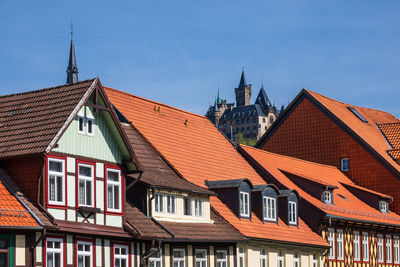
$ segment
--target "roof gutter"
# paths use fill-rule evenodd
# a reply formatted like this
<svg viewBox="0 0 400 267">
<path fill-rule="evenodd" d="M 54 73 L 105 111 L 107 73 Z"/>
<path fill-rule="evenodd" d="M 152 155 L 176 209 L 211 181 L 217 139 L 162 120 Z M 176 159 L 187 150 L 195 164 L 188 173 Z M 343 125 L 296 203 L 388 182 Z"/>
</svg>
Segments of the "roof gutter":
<svg viewBox="0 0 400 267">
<path fill-rule="evenodd" d="M 262 242 L 270 242 L 278 244 L 287 245 L 297 246 L 301 245 L 303 247 L 315 248 L 326 249 L 330 247 L 331 246 L 327 244 L 325 245 L 319 245 L 313 244 L 301 243 L 286 241 L 276 240 L 264 238 L 248 237 L 250 240 Z"/>
</svg>

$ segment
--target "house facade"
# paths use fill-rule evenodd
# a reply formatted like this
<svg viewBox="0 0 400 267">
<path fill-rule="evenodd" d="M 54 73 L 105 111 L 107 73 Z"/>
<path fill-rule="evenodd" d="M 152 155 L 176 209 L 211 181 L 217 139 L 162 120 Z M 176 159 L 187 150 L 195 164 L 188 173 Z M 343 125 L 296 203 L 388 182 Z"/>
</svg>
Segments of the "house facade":
<svg viewBox="0 0 400 267">
<path fill-rule="evenodd" d="M 331 166 L 319 164 L 285 156 L 246 146 L 239 146 L 238 149 L 241 153 L 254 167 L 267 182 L 276 184 L 279 190 L 296 189 L 300 197 L 300 212 L 309 215 L 305 217 L 306 223 L 315 231 L 319 233 L 329 244 L 330 248 L 324 256 L 325 266 L 396 266 L 400 264 L 400 216 L 389 209 L 389 204 L 393 201 L 390 196 L 367 189 L 355 184 L 338 169 Z"/>
<path fill-rule="evenodd" d="M 121 123 L 127 123 L 155 149 L 159 155 L 180 178 L 210 192 L 209 203 L 211 210 L 218 214 L 244 237 L 247 241 L 237 241 L 235 245 L 226 252 L 214 249 L 216 258 L 230 258 L 228 262 L 215 261 L 208 266 L 272 266 L 315 266 L 323 266 L 322 259 L 326 249 L 329 245 L 305 223 L 299 208 L 297 191 L 288 190 L 280 191 L 273 185 L 268 184 L 236 150 L 232 144 L 222 135 L 206 117 L 198 115 L 110 88 L 106 88 L 107 95 L 120 114 Z M 267 209 L 268 203 L 263 204 L 262 195 L 272 193 L 276 203 L 279 199 L 282 204 L 279 210 L 270 206 L 270 218 L 264 217 L 260 210 Z M 163 201 L 169 202 L 167 191 L 160 191 L 158 196 L 156 193 L 151 211 L 156 213 L 160 206 L 159 195 L 164 195 Z M 182 196 L 181 204 L 185 207 L 185 196 Z M 167 215 L 163 214 L 157 219 L 164 220 Z M 147 185 L 151 185 L 151 181 L 146 181 Z M 182 218 L 173 218 L 177 221 Z"/>
<path fill-rule="evenodd" d="M 276 153 L 334 166 L 340 169 L 357 184 L 367 188 L 393 196 L 392 210 L 398 213 L 400 212 L 400 168 L 398 159 L 399 129 L 400 121 L 393 115 L 383 111 L 360 107 L 338 101 L 308 90 L 302 90 L 285 111 L 279 119 L 265 134 L 256 145 L 259 148 Z"/>
</svg>

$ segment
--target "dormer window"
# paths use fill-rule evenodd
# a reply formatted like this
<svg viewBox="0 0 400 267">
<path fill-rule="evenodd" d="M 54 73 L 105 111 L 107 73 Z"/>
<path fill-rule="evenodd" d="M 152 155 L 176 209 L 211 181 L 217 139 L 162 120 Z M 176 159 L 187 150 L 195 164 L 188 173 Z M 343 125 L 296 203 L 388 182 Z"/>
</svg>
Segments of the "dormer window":
<svg viewBox="0 0 400 267">
<path fill-rule="evenodd" d="M 333 194 L 331 190 L 327 190 L 322 193 L 322 201 L 326 204 L 333 204 Z"/>
<path fill-rule="evenodd" d="M 249 217 L 250 212 L 249 211 L 249 193 L 245 192 L 240 192 L 240 216 L 243 217 Z"/>
<path fill-rule="evenodd" d="M 380 200 L 379 203 L 379 208 L 380 212 L 384 213 L 388 213 L 389 210 L 388 205 L 388 201 L 384 200 Z"/>
<path fill-rule="evenodd" d="M 204 216 L 203 215 L 203 203 L 202 199 L 197 198 L 194 200 L 195 212 L 195 216 L 200 217 Z"/>
<path fill-rule="evenodd" d="M 348 172 L 350 170 L 349 159 L 350 158 L 342 158 L 340 161 L 340 168 L 342 172 Z"/>
<path fill-rule="evenodd" d="M 293 201 L 289 201 L 289 221 L 288 219 L 289 224 L 296 225 L 297 225 L 297 202 Z"/>
<path fill-rule="evenodd" d="M 265 197 L 264 195 L 263 200 L 263 216 L 265 221 L 276 221 L 276 198 L 272 197 Z"/>
</svg>

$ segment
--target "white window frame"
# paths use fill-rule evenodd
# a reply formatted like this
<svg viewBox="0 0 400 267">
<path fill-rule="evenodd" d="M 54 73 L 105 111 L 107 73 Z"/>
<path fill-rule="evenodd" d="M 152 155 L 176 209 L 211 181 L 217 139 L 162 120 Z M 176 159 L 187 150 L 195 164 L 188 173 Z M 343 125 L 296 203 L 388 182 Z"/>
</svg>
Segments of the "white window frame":
<svg viewBox="0 0 400 267">
<path fill-rule="evenodd" d="M 113 266 L 117 266 L 116 264 L 116 260 L 117 261 L 125 260 L 126 262 L 126 266 L 129 266 L 129 247 L 128 245 L 114 244 L 113 254 L 114 264 Z M 127 252 L 125 255 L 121 254 L 115 254 L 115 248 L 119 248 L 121 252 L 121 249 L 126 249 L 126 253 Z M 121 266 L 121 265 L 122 264 L 118 265 Z"/>
<path fill-rule="evenodd" d="M 249 197 L 249 193 L 247 192 L 240 191 L 239 203 L 240 207 L 240 216 L 243 217 L 249 218 L 250 217 L 250 213 L 249 209 L 250 209 Z"/>
<path fill-rule="evenodd" d="M 340 161 L 340 168 L 342 172 L 348 172 L 350 169 L 350 160 L 347 156 L 346 158 L 341 158 Z M 344 163 L 347 162 L 347 164 Z"/>
<path fill-rule="evenodd" d="M 325 190 L 322 195 L 322 201 L 326 204 L 333 204 L 333 200 L 332 202 L 333 196 L 332 198 L 333 192 L 329 190 Z"/>
<path fill-rule="evenodd" d="M 294 252 L 293 255 L 293 267 L 300 267 L 300 261 L 299 257 L 300 259 L 299 255 L 301 255 L 297 252 Z M 297 258 L 296 256 L 297 254 Z"/>
<path fill-rule="evenodd" d="M 379 202 L 379 206 L 380 212 L 384 213 L 388 213 L 388 201 L 386 200 L 380 200 Z"/>
<path fill-rule="evenodd" d="M 276 221 L 276 198 L 272 197 L 264 196 L 263 199 L 263 217 L 265 221 Z"/>
<path fill-rule="evenodd" d="M 90 266 L 83 266 L 86 267 L 93 267 L 93 244 L 92 242 L 84 241 L 79 241 L 81 240 L 77 241 L 77 245 L 76 260 L 78 266 L 79 264 L 78 265 L 79 257 L 80 256 L 90 256 Z M 85 251 L 79 251 L 79 244 L 81 244 L 85 246 L 88 245 L 90 246 L 90 250 L 89 252 Z"/>
<path fill-rule="evenodd" d="M 208 254 L 207 249 L 195 249 L 195 255 L 194 253 L 195 259 L 195 265 L 196 267 L 198 262 L 199 263 L 201 267 L 208 267 Z M 197 252 L 204 253 L 205 257 L 204 258 L 200 258 L 196 257 L 196 254 Z"/>
<path fill-rule="evenodd" d="M 368 232 L 362 232 L 362 258 L 364 262 L 369 262 L 369 237 Z"/>
<path fill-rule="evenodd" d="M 296 225 L 297 223 L 297 202 L 293 201 L 289 201 L 288 205 L 289 207 L 289 224 L 293 224 Z"/>
<path fill-rule="evenodd" d="M 78 171 L 77 169 L 78 177 L 78 206 L 87 207 L 93 207 L 95 206 L 94 195 L 94 185 L 95 181 L 94 176 L 94 169 L 95 171 L 94 165 L 83 163 L 78 163 Z M 80 182 L 82 179 L 85 183 L 85 188 L 84 193 L 85 191 L 85 203 L 86 201 L 86 183 L 87 181 L 91 181 L 91 205 L 83 204 L 80 203 L 81 198 L 80 191 Z M 79 169 L 80 166 L 92 168 L 91 169 L 92 176 L 90 177 L 81 175 L 79 171 L 80 167 Z"/>
<path fill-rule="evenodd" d="M 183 215 L 186 216 L 192 216 L 193 214 L 192 203 L 192 199 L 189 197 L 184 197 L 183 200 Z M 187 205 L 185 205 L 185 201 L 187 201 Z M 187 212 L 185 211 L 188 211 L 188 214 L 186 214 Z"/>
<path fill-rule="evenodd" d="M 393 256 L 394 264 L 400 264 L 400 241 L 399 236 L 393 236 Z"/>
<path fill-rule="evenodd" d="M 318 267 L 319 263 L 318 261 L 318 257 L 315 253 L 314 255 L 313 253 L 312 258 L 313 256 L 312 261 L 312 267 Z"/>
<path fill-rule="evenodd" d="M 260 267 L 265 267 L 269 266 L 267 264 L 267 250 L 265 248 L 261 248 L 260 251 Z"/>
<path fill-rule="evenodd" d="M 106 168 L 106 178 L 107 202 L 107 211 L 120 213 L 121 211 L 122 213 L 122 191 L 123 193 L 122 186 L 123 185 L 121 171 L 120 169 L 110 168 Z M 119 195 L 119 200 L 118 198 L 119 203 L 119 207 L 118 209 L 112 208 L 109 207 L 110 201 L 110 195 L 108 189 L 110 186 L 114 189 L 115 188 L 113 187 L 118 187 Z M 108 177 L 108 172 L 113 172 L 118 174 L 118 181 L 111 181 Z M 112 189 L 112 194 L 114 194 L 114 190 L 113 190 Z M 115 202 L 111 203 L 115 206 Z M 114 197 L 113 196 L 112 201 L 114 201 Z"/>
<path fill-rule="evenodd" d="M 162 248 L 160 248 L 158 252 L 155 254 L 154 254 L 150 257 L 149 258 L 149 267 L 157 267 L 157 262 L 159 265 L 159 267 L 163 267 Z M 158 253 L 160 257 L 155 257 L 155 255 L 157 256 Z"/>
<path fill-rule="evenodd" d="M 328 259 L 333 260 L 334 260 L 336 256 L 335 251 L 336 251 L 336 247 L 335 230 L 332 228 L 328 228 L 328 242 L 330 246 L 328 257 Z"/>
<path fill-rule="evenodd" d="M 244 247 L 240 246 L 239 248 L 238 246 L 238 267 L 245 267 L 245 251 Z"/>
<path fill-rule="evenodd" d="M 166 196 L 167 208 L 167 210 L 166 208 L 168 214 L 176 214 L 176 196 L 172 194 L 167 194 Z"/>
<path fill-rule="evenodd" d="M 54 260 L 54 254 L 60 254 L 60 260 L 61 266 L 64 266 L 64 240 L 61 238 L 46 238 L 46 267 L 55 267 Z M 60 248 L 49 248 L 47 244 L 48 241 L 55 243 L 60 243 Z M 53 266 L 48 265 L 47 262 L 49 257 L 48 254 L 50 253 L 52 254 L 53 262 Z"/>
<path fill-rule="evenodd" d="M 378 234 L 377 237 L 377 254 L 379 264 L 384 262 L 384 245 L 383 236 L 382 234 Z"/>
<path fill-rule="evenodd" d="M 386 243 L 385 241 L 386 247 L 386 263 L 392 263 L 392 252 L 393 254 L 392 247 L 392 239 L 391 235 L 386 235 Z"/>
<path fill-rule="evenodd" d="M 285 266 L 284 263 L 285 265 L 284 260 L 284 255 L 283 251 L 278 251 L 277 256 L 277 267 L 283 267 Z"/>
<path fill-rule="evenodd" d="M 215 254 L 216 262 L 216 267 L 228 267 L 228 255 L 227 250 L 216 250 L 216 256 Z M 224 258 L 219 259 L 218 257 L 218 253 L 222 253 L 224 256 Z"/>
<path fill-rule="evenodd" d="M 203 200 L 199 198 L 197 198 L 194 200 L 195 212 L 195 216 L 198 217 L 203 217 L 204 213 L 203 202 Z"/>
<path fill-rule="evenodd" d="M 48 159 L 47 165 L 47 169 L 48 172 L 47 177 L 47 182 L 48 186 L 47 190 L 48 194 L 48 204 L 53 205 L 65 205 L 65 184 L 66 186 L 65 179 L 65 161 L 66 160 L 57 158 L 49 157 Z M 54 175 L 56 177 L 61 175 L 62 179 L 62 199 L 61 201 L 53 200 L 50 199 L 51 197 L 50 175 Z M 61 172 L 53 171 L 50 170 L 50 163 L 51 161 L 61 163 L 62 165 L 62 170 Z M 57 179 L 55 178 L 55 184 L 54 191 L 55 189 L 54 195 L 56 199 L 57 193 Z"/>
<path fill-rule="evenodd" d="M 360 249 L 361 251 L 360 244 L 360 232 L 358 231 L 354 231 L 353 234 L 353 247 L 354 261 L 359 261 L 361 260 Z"/>
<path fill-rule="evenodd" d="M 186 265 L 186 256 L 185 249 L 181 248 L 174 248 L 172 252 L 173 262 L 172 261 L 172 266 L 175 266 L 175 263 L 178 263 L 178 267 L 185 267 Z M 174 256 L 174 252 L 182 252 L 183 257 L 177 258 Z M 183 264 L 183 265 L 181 264 L 182 262 Z"/>
<path fill-rule="evenodd" d="M 78 133 L 83 134 L 85 134 L 85 117 L 80 115 L 76 116 L 78 117 Z M 81 131 L 80 127 L 82 121 L 82 129 Z"/>
<path fill-rule="evenodd" d="M 340 260 L 344 260 L 344 237 L 343 230 L 341 229 L 337 229 L 336 234 L 337 255 L 337 259 Z"/>
<path fill-rule="evenodd" d="M 154 211 L 157 213 L 164 213 L 164 194 L 160 193 L 155 193 L 154 196 Z"/>
</svg>

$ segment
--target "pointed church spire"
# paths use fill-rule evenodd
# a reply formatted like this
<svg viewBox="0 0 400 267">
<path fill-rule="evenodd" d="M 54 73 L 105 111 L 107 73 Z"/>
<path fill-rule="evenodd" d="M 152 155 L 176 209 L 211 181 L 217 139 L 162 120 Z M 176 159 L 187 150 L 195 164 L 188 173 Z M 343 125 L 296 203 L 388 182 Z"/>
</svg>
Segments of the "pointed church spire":
<svg viewBox="0 0 400 267">
<path fill-rule="evenodd" d="M 71 21 L 71 41 L 70 45 L 69 62 L 67 70 L 67 84 L 72 84 L 78 82 L 78 68 L 77 68 L 75 52 L 73 40 L 73 26 Z"/>
<path fill-rule="evenodd" d="M 243 87 L 247 87 L 247 84 L 244 72 L 244 68 L 242 68 L 242 72 L 240 82 L 238 87 L 240 88 Z"/>
<path fill-rule="evenodd" d="M 220 105 L 221 104 L 221 100 L 220 95 L 219 88 L 218 86 L 217 97 L 217 104 Z"/>
</svg>

